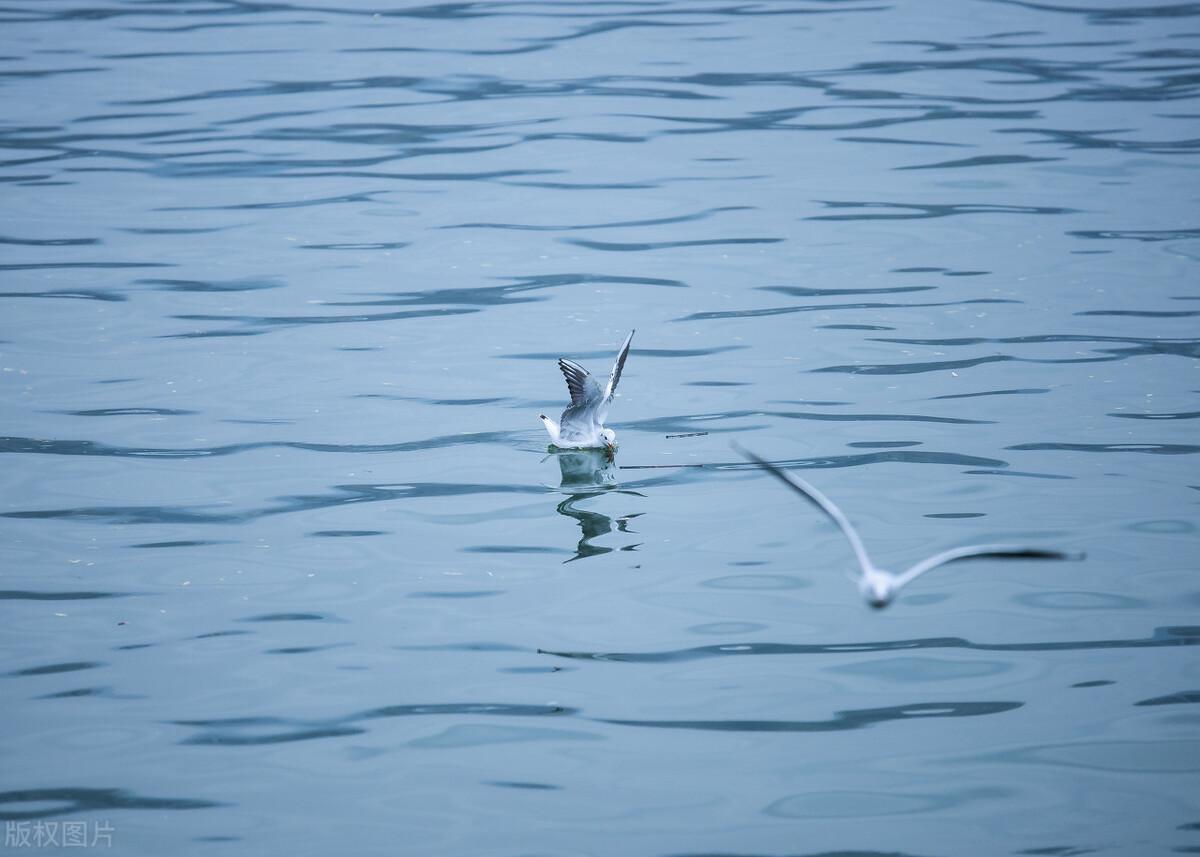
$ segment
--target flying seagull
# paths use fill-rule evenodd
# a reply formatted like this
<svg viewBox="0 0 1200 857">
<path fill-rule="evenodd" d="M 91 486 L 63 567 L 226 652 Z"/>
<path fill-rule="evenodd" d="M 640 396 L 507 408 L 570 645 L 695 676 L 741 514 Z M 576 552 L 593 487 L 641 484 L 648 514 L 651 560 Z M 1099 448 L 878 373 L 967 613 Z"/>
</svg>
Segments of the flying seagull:
<svg viewBox="0 0 1200 857">
<path fill-rule="evenodd" d="M 984 558 L 1081 559 L 1083 554 L 1065 552 L 1051 549 L 1005 544 L 990 544 L 953 548 L 936 554 L 915 564 L 899 575 L 877 567 L 871 560 L 858 534 L 838 507 L 816 488 L 797 476 L 789 473 L 743 448 L 734 444 L 737 451 L 772 474 L 820 509 L 835 522 L 852 545 L 861 573 L 854 578 L 861 594 L 870 606 L 878 609 L 886 607 L 895 597 L 901 588 L 929 570 L 952 562 Z"/>
<path fill-rule="evenodd" d="M 610 453 L 615 449 L 615 432 L 603 426 L 623 369 L 635 330 L 631 331 L 619 351 L 606 387 L 602 389 L 589 372 L 577 363 L 565 358 L 558 359 L 558 365 L 564 376 L 570 393 L 571 403 L 563 412 L 559 424 L 543 414 L 539 415 L 554 446 L 568 449 L 607 448 Z"/>
</svg>

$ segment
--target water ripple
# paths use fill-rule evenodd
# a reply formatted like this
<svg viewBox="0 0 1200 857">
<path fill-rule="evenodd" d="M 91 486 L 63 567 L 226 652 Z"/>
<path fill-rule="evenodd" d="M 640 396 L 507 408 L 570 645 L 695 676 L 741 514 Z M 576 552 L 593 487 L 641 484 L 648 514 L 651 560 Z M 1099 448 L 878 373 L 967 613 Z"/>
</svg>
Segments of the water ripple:
<svg viewBox="0 0 1200 857">
<path fill-rule="evenodd" d="M 1103 239 L 1132 240 L 1142 242 L 1156 242 L 1200 238 L 1200 229 L 1172 229 L 1170 230 L 1079 230 L 1067 231 L 1068 235 L 1090 239 Z"/>
<path fill-rule="evenodd" d="M 562 658 L 639 663 L 675 663 L 719 657 L 765 655 L 842 655 L 852 653 L 897 651 L 909 651 L 921 649 L 965 649 L 979 651 L 1031 652 L 1036 651 L 1074 651 L 1168 647 L 1200 645 L 1200 626 L 1172 626 L 1156 628 L 1151 636 L 1146 638 L 1070 641 L 1003 643 L 975 643 L 960 637 L 939 637 L 857 643 L 823 644 L 746 643 L 706 646 L 659 652 L 603 652 L 538 650 L 539 653 Z"/>
<path fill-rule="evenodd" d="M 123 789 L 111 788 L 76 788 L 67 787 L 22 789 L 0 792 L 0 820 L 11 821 L 40 819 L 61 816 L 72 817 L 85 812 L 116 810 L 185 810 L 223 807 L 229 804 L 205 800 L 151 797 L 140 796 Z M 50 807 L 38 807 L 37 804 L 58 804 Z M 35 806 L 22 808 L 23 803 Z"/>
<path fill-rule="evenodd" d="M 1189 690 L 1191 691 L 1181 691 L 1158 697 L 1143 700 L 1134 704 L 1138 706 L 1154 706 L 1184 704 L 1193 704 L 1200 703 L 1200 691 Z"/>
<path fill-rule="evenodd" d="M 0 453 L 25 453 L 76 456 L 188 459 L 222 457 L 260 449 L 287 448 L 312 452 L 365 454 L 405 452 L 437 449 L 467 444 L 486 444 L 510 441 L 516 436 L 511 432 L 477 432 L 442 436 L 416 441 L 385 444 L 335 444 L 292 441 L 258 441 L 210 447 L 176 448 L 122 447 L 86 440 L 55 440 L 15 437 L 0 437 Z M 138 409 L 117 409 L 121 412 L 136 412 Z"/>
<path fill-rule="evenodd" d="M 175 319 L 189 321 L 235 321 L 245 325 L 244 329 L 221 329 L 171 334 L 162 334 L 160 338 L 177 339 L 246 336 L 259 335 L 284 328 L 313 325 L 392 321 L 441 317 L 471 313 L 479 311 L 471 308 L 439 308 L 437 309 L 401 311 L 386 313 L 342 315 L 250 316 L 246 315 L 190 314 L 173 315 Z"/>
<path fill-rule="evenodd" d="M 57 299 L 90 300 L 106 302 L 123 302 L 127 300 L 125 296 L 115 292 L 93 289 L 50 289 L 42 291 L 10 292 L 0 292 L 0 298 L 46 298 Z"/>
<path fill-rule="evenodd" d="M 418 716 L 446 717 L 453 716 L 523 717 L 568 717 L 577 713 L 576 709 L 553 705 L 477 703 L 450 703 L 446 704 L 410 704 L 386 706 L 326 720 L 314 721 L 276 717 L 248 717 L 195 720 L 174 720 L 172 724 L 199 729 L 197 733 L 183 740 L 183 744 L 239 746 L 264 745 L 363 734 L 367 728 L 357 725 L 363 721 Z"/>
<path fill-rule="evenodd" d="M 67 270 L 71 269 L 100 270 L 110 270 L 172 267 L 172 263 L 146 262 L 113 262 L 105 261 L 83 262 L 61 262 L 18 263 L 0 264 L 0 271 Z"/>
<path fill-rule="evenodd" d="M 895 375 L 959 369 L 992 363 L 1012 361 L 1045 364 L 1061 364 L 1107 362 L 1152 355 L 1166 355 L 1194 358 L 1200 356 L 1200 340 L 1120 336 L 1091 336 L 1079 334 L 1054 334 L 996 338 L 970 337 L 947 339 L 879 338 L 872 341 L 939 347 L 956 347 L 986 344 L 1127 343 L 1126 347 L 1093 349 L 1093 355 L 1050 358 L 1035 358 L 995 353 L 968 359 L 890 364 L 853 364 L 822 367 L 811 371 L 874 375 Z"/>
<path fill-rule="evenodd" d="M 212 511 L 211 507 L 114 505 L 20 511 L 0 513 L 0 517 L 17 519 L 97 521 L 114 524 L 206 524 L 241 523 L 271 516 L 338 507 L 358 503 L 436 497 L 457 497 L 489 493 L 543 495 L 547 490 L 540 486 L 489 484 L 460 484 L 440 482 L 399 485 L 332 485 L 332 491 L 322 494 L 277 497 L 272 505 L 238 511 L 222 506 L 222 511 Z"/>
<path fill-rule="evenodd" d="M 729 238 L 725 239 L 702 239 L 660 242 L 630 243 L 605 242 L 580 239 L 559 239 L 560 241 L 589 249 L 622 252 L 670 249 L 685 247 L 692 247 L 722 245 L 763 244 L 779 243 L 785 240 L 781 238 Z"/>
<path fill-rule="evenodd" d="M 150 210 L 164 212 L 223 211 L 288 209 L 341 204 L 353 204 L 376 201 L 376 197 L 386 191 L 367 191 L 358 193 L 294 200 L 242 203 L 217 205 L 162 206 Z"/>
<path fill-rule="evenodd" d="M 0 235 L 0 245 L 39 246 L 83 246 L 100 244 L 102 239 L 94 238 L 68 238 L 46 239 L 25 239 L 8 236 Z"/>
<path fill-rule="evenodd" d="M 1041 142 L 1058 146 L 1065 149 L 1106 150 L 1137 152 L 1147 154 L 1190 154 L 1200 150 L 1200 138 L 1186 138 L 1174 140 L 1132 140 L 1110 136 L 1121 130 L 1101 131 L 1087 131 L 1068 129 L 1023 128 L 1004 129 L 1001 133 L 1038 135 L 1042 138 Z"/>
<path fill-rule="evenodd" d="M 505 285 L 423 290 L 419 291 L 387 293 L 383 296 L 369 300 L 351 301 L 324 301 L 323 306 L 418 306 L 422 305 L 488 307 L 548 300 L 548 296 L 533 294 L 548 289 L 589 284 L 641 285 L 672 288 L 686 288 L 686 283 L 671 279 L 591 273 L 564 273 L 501 278 L 511 281 Z"/>
<path fill-rule="evenodd" d="M 794 297 L 817 297 L 851 295 L 908 293 L 922 291 L 934 290 L 936 286 L 900 286 L 873 288 L 821 288 L 786 286 L 758 286 L 758 290 L 778 293 Z"/>
<path fill-rule="evenodd" d="M 118 408 L 101 408 L 58 412 L 73 416 L 96 417 L 124 416 L 170 416 L 193 415 L 196 411 L 181 409 L 145 407 L 120 407 Z"/>
<path fill-rule="evenodd" d="M 1166 413 L 1130 413 L 1114 412 L 1107 414 L 1108 416 L 1127 419 L 1148 420 L 1187 420 L 1200 418 L 1200 411 L 1190 411 L 1188 412 Z"/>
<path fill-rule="evenodd" d="M 1200 452 L 1200 446 L 1184 444 L 1125 443 L 1113 444 L 1062 443 L 1027 443 L 1009 446 L 1008 449 L 1045 451 L 1050 450 L 1092 452 L 1137 452 L 1162 455 L 1185 455 Z"/>
<path fill-rule="evenodd" d="M 893 213 L 866 213 L 815 215 L 803 218 L 807 220 L 848 221 L 928 219 L 974 214 L 993 213 L 1024 215 L 1057 215 L 1076 213 L 1077 209 L 1058 207 L 960 203 L 954 204 L 933 204 L 909 203 L 833 201 L 818 200 L 824 207 L 838 209 L 883 209 Z"/>
<path fill-rule="evenodd" d="M 925 164 L 911 165 L 895 167 L 896 170 L 924 170 L 966 168 L 985 166 L 996 166 L 1010 164 L 1022 164 L 1059 161 L 1064 159 L 1059 157 L 1040 157 L 1024 155 L 1011 154 L 1007 155 L 990 155 L 948 160 Z"/>
<path fill-rule="evenodd" d="M 1050 388 L 1021 388 L 1017 389 L 1011 389 L 984 391 L 971 393 L 947 394 L 930 397 L 933 400 L 972 398 L 997 395 L 1015 395 L 1042 394 L 1051 392 Z"/>
<path fill-rule="evenodd" d="M 135 283 L 158 287 L 161 291 L 178 292 L 211 293 L 227 293 L 248 292 L 285 287 L 285 282 L 272 278 L 240 278 L 224 281 L 208 281 L 184 279 L 137 279 Z"/>
<path fill-rule="evenodd" d="M 0 590 L 0 601 L 7 600 L 60 601 L 87 600 L 125 597 L 133 594 L 124 592 L 80 591 L 44 591 L 22 590 Z"/>
<path fill-rule="evenodd" d="M 849 110 L 861 115 L 861 105 L 829 105 L 756 111 L 747 115 L 726 117 L 698 116 L 693 117 L 650 114 L 622 114 L 633 118 L 652 119 L 689 126 L 682 128 L 670 128 L 661 134 L 703 134 L 733 132 L 787 131 L 827 131 L 873 129 L 919 122 L 943 122 L 953 120 L 1032 120 L 1040 117 L 1036 110 L 964 109 L 942 105 L 885 104 L 872 106 L 879 115 L 842 121 L 808 122 L 794 122 L 796 118 L 807 114 L 834 113 Z M 853 92 L 836 92 L 834 85 L 810 80 L 804 86 L 830 90 L 829 94 L 856 100 L 863 97 Z M 901 93 L 871 91 L 867 98 L 905 98 Z"/>
<path fill-rule="evenodd" d="M 992 0 L 992 2 L 1011 5 L 1038 11 L 1048 11 L 1085 17 L 1089 22 L 1098 24 L 1134 22 L 1145 19 L 1161 19 L 1186 18 L 1200 16 L 1200 4 L 1189 2 L 1101 6 L 1089 5 L 1075 6 L 1025 0 Z"/>
<path fill-rule="evenodd" d="M 838 711 L 832 719 L 811 721 L 747 720 L 656 720 L 604 719 L 600 721 L 618 725 L 658 728 L 715 731 L 748 732 L 823 732 L 861 729 L 880 723 L 913 719 L 981 716 L 1002 713 L 1023 707 L 1023 702 L 931 702 L 878 708 Z"/>
<path fill-rule="evenodd" d="M 995 362 L 1005 362 L 1019 359 L 1008 355 L 990 355 L 969 359 L 891 364 L 864 364 L 839 365 L 816 368 L 812 372 L 857 374 L 866 375 L 898 375 L 964 369 Z M 1068 362 L 1081 362 L 1076 359 Z"/>
<path fill-rule="evenodd" d="M 1075 315 L 1082 316 L 1107 316 L 1153 318 L 1184 318 L 1200 316 L 1200 310 L 1192 311 L 1164 311 L 1142 310 L 1088 310 L 1076 312 Z"/>
<path fill-rule="evenodd" d="M 24 677 L 56 674 L 98 668 L 104 666 L 104 662 L 82 661 L 74 661 L 26 668 L 12 671 L 3 675 L 11 677 Z"/>
<path fill-rule="evenodd" d="M 923 308 L 985 304 L 1004 304 L 1021 303 L 1017 300 L 993 298 L 981 298 L 944 302 L 903 304 L 899 303 L 872 303 L 864 302 L 840 304 L 816 304 L 745 310 L 699 312 L 673 319 L 677 322 L 739 318 L 757 318 L 805 312 L 825 312 L 836 310 Z"/>
<path fill-rule="evenodd" d="M 946 417 L 911 414 L 880 414 L 876 413 L 854 414 L 806 411 L 746 410 L 736 410 L 713 413 L 672 415 L 624 422 L 624 426 L 658 432 L 675 433 L 689 431 L 698 423 L 709 423 L 717 421 L 767 416 L 785 419 L 837 422 L 910 422 L 967 425 L 989 424 L 990 420 L 976 420 L 963 417 Z M 741 430 L 735 428 L 711 428 L 710 431 L 728 431 Z M 4 439 L 0 437 L 0 452 L 5 451 Z"/>
<path fill-rule="evenodd" d="M 486 222 L 471 222 L 441 226 L 440 229 L 455 229 L 474 228 L 531 231 L 570 231 L 653 226 L 700 221 L 722 212 L 752 210 L 752 206 L 738 206 L 714 207 L 690 214 L 660 218 L 585 224 L 533 225 Z"/>
</svg>

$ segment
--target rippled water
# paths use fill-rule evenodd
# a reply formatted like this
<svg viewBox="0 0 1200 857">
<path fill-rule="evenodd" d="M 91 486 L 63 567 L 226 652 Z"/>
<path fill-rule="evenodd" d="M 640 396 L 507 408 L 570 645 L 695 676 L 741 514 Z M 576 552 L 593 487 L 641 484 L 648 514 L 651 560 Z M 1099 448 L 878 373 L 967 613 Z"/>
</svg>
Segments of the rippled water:
<svg viewBox="0 0 1200 857">
<path fill-rule="evenodd" d="M 435 5 L 13 0 L 0 9 L 2 483 L 0 817 L 13 852 L 73 821 L 123 853 L 382 853 L 480 855 L 1149 854 L 1200 849 L 1197 502 L 1200 6 L 1194 3 L 880 2 L 472 2 Z M 729 449 L 732 439 L 806 476 L 843 505 L 880 563 L 896 568 L 945 547 L 999 539 L 1088 552 L 1085 562 L 976 563 L 922 577 L 886 612 L 870 612 L 846 579 L 850 548 L 813 510 Z M 621 441 L 615 464 L 548 455 L 537 413 L 558 414 L 567 396 L 553 359 L 570 355 L 601 376 L 630 328 L 638 328 L 611 420 Z"/>
</svg>

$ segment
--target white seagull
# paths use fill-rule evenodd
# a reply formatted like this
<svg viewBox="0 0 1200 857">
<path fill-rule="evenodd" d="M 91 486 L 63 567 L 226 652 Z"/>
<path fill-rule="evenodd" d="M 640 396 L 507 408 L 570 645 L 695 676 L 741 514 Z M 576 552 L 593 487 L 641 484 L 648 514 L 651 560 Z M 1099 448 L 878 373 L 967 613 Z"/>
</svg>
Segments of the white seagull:
<svg viewBox="0 0 1200 857">
<path fill-rule="evenodd" d="M 850 542 L 859 564 L 860 575 L 854 578 L 861 594 L 870 606 L 878 609 L 886 607 L 895 597 L 901 588 L 929 570 L 953 562 L 980 558 L 1083 559 L 1083 553 L 1069 553 L 1057 550 L 1006 544 L 990 544 L 953 548 L 939 553 L 917 563 L 902 573 L 897 574 L 877 567 L 871 560 L 858 534 L 838 507 L 817 489 L 799 477 L 789 473 L 735 444 L 737 451 L 775 476 L 823 511 L 834 521 Z"/>
<path fill-rule="evenodd" d="M 635 331 L 631 331 L 619 351 L 606 387 L 602 390 L 597 382 L 585 368 L 568 359 L 560 358 L 557 364 L 565 377 L 572 403 L 563 411 L 559 424 L 543 414 L 539 415 L 555 447 L 570 449 L 607 448 L 610 453 L 615 449 L 615 432 L 603 426 L 629 351 L 631 341 Z"/>
</svg>

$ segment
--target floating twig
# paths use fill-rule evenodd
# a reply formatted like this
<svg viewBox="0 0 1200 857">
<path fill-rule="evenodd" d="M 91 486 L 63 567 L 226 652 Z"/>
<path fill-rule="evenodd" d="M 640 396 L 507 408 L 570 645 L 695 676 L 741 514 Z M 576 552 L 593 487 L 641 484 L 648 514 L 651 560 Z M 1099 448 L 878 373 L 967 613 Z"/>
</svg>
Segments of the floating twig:
<svg viewBox="0 0 1200 857">
<path fill-rule="evenodd" d="M 699 432 L 670 434 L 664 436 L 668 439 L 682 438 L 702 436 L 706 436 L 709 432 L 703 431 Z"/>
<path fill-rule="evenodd" d="M 648 465 L 619 465 L 620 469 L 624 470 L 629 469 L 653 469 L 676 468 L 700 468 L 708 466 L 702 463 L 689 463 L 685 464 L 670 464 Z"/>
</svg>

